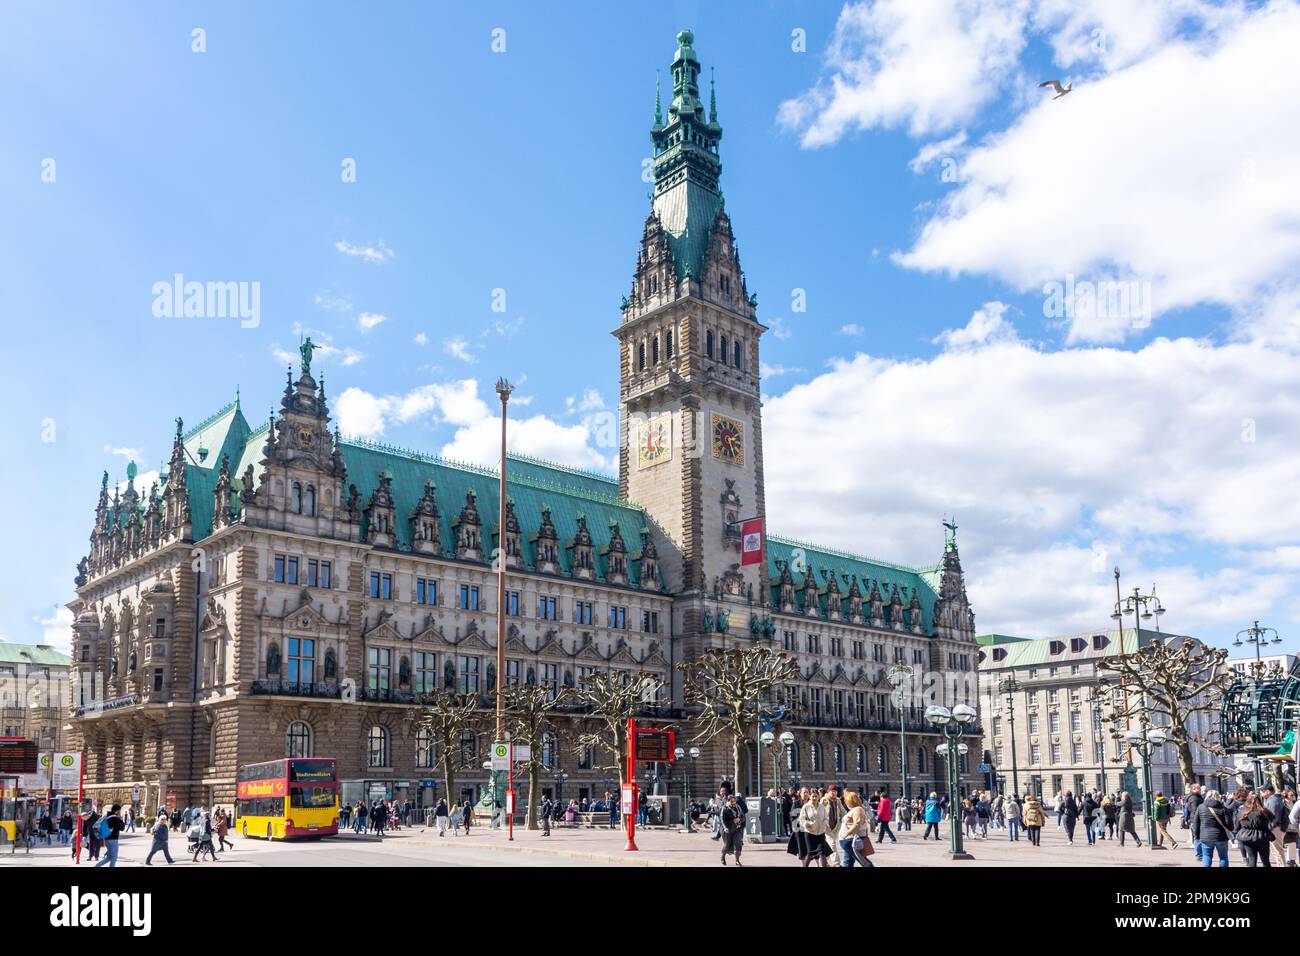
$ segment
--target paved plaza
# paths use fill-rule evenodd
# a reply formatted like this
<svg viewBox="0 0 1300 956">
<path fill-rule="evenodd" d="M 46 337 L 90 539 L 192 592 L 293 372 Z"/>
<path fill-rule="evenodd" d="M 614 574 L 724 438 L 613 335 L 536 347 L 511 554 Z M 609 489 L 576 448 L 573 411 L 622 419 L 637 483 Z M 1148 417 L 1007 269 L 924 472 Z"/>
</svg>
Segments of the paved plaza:
<svg viewBox="0 0 1300 956">
<path fill-rule="evenodd" d="M 638 852 L 626 852 L 624 830 L 556 828 L 550 837 L 516 827 L 512 843 L 503 832 L 479 826 L 467 836 L 437 836 L 436 830 L 411 827 L 380 839 L 347 833 L 317 841 L 282 843 L 232 837 L 236 849 L 221 854 L 218 862 L 193 863 L 184 855 L 185 837 L 175 833 L 169 845 L 178 868 L 315 866 L 332 867 L 416 866 L 480 867 L 503 866 L 539 867 L 544 866 L 680 866 L 721 867 L 719 845 L 708 832 L 683 833 L 680 829 L 649 828 L 637 831 Z M 966 848 L 976 859 L 957 862 L 950 860 L 946 822 L 942 842 L 921 841 L 922 826 L 898 834 L 898 844 L 878 844 L 873 860 L 878 867 L 1099 866 L 1139 866 L 1188 867 L 1197 865 L 1189 842 L 1180 842 L 1180 848 L 1152 851 L 1106 839 L 1088 847 L 1080 826 L 1074 846 L 1067 845 L 1065 832 L 1049 820 L 1038 849 L 1022 837 L 1018 843 L 1009 842 L 1004 831 L 990 831 L 988 839 L 966 839 Z M 68 848 L 56 846 L 10 855 L 8 846 L 0 851 L 0 869 L 27 866 L 72 867 Z M 745 867 L 799 867 L 797 859 L 786 853 L 784 841 L 768 845 L 747 844 L 742 859 Z M 118 866 L 140 867 L 151 845 L 149 836 L 141 832 L 123 835 Z M 1244 865 L 1233 851 L 1232 866 Z M 152 865 L 167 866 L 159 854 Z M 1174 827 L 1175 836 L 1187 835 Z"/>
</svg>

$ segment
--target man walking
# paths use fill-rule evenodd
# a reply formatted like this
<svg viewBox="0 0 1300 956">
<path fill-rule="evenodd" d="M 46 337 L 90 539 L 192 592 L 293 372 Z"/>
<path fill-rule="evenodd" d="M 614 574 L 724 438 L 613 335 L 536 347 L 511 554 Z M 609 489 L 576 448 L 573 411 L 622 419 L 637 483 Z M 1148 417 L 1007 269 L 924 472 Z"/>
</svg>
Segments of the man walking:
<svg viewBox="0 0 1300 956">
<path fill-rule="evenodd" d="M 1287 808 L 1281 795 L 1277 793 L 1272 785 L 1266 784 L 1260 788 L 1260 796 L 1271 817 L 1271 828 L 1270 837 L 1279 857 L 1279 864 L 1283 867 L 1287 866 L 1285 838 L 1288 820 Z"/>
<path fill-rule="evenodd" d="M 542 834 L 545 838 L 551 836 L 551 820 L 554 809 L 554 805 L 549 795 L 544 795 L 541 803 L 539 807 L 539 811 L 541 818 Z"/>
<path fill-rule="evenodd" d="M 98 824 L 98 833 L 103 842 L 106 853 L 104 857 L 96 863 L 95 868 L 107 864 L 111 868 L 115 868 L 117 860 L 119 843 L 118 839 L 124 827 L 120 814 L 121 806 L 115 803 L 110 809 L 108 815 L 101 819 Z"/>
</svg>

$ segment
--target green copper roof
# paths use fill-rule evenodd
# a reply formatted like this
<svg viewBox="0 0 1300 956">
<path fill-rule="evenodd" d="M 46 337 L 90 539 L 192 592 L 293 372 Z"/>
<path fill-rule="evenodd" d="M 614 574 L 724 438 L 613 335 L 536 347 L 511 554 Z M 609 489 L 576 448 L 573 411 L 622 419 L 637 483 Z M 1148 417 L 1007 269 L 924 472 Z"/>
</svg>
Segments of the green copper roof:
<svg viewBox="0 0 1300 956">
<path fill-rule="evenodd" d="M 22 664 L 30 666 L 69 666 L 71 662 L 70 657 L 48 645 L 20 644 L 0 641 L 0 663 L 8 665 L 15 664 Z"/>
<path fill-rule="evenodd" d="M 898 586 L 901 600 L 906 608 L 914 591 L 918 594 L 927 628 L 932 626 L 934 605 L 938 595 L 929 578 L 934 572 L 930 569 L 916 569 L 816 546 L 770 534 L 766 543 L 773 602 L 779 602 L 780 562 L 790 561 L 797 605 L 803 610 L 802 586 L 806 575 L 798 569 L 799 562 L 794 559 L 801 556 L 804 567 L 814 570 L 819 588 L 820 610 L 824 614 L 826 610 L 826 585 L 829 574 L 836 574 L 841 595 L 846 598 L 852 576 L 856 574 L 864 603 L 869 598 L 872 582 L 878 583 L 883 602 L 888 608 L 894 585 Z"/>
<path fill-rule="evenodd" d="M 1144 629 L 1140 630 L 1140 641 L 1135 642 L 1133 628 L 1124 628 L 1122 633 L 1116 629 L 1107 629 L 1035 639 L 1018 639 L 981 651 L 983 666 L 994 668 L 1015 668 L 1072 664 L 1080 661 L 1129 653 L 1154 641 L 1177 639 L 1185 636 Z M 1108 640 L 1104 648 L 1095 649 L 1093 638 L 1098 635 L 1104 635 Z M 1006 656 L 999 660 L 994 659 L 993 650 L 1006 651 Z M 1072 650 L 1072 642 L 1078 640 L 1085 642 L 1079 650 Z"/>
<path fill-rule="evenodd" d="M 977 635 L 976 640 L 977 644 L 984 646 L 993 645 L 997 645 L 1032 640 L 1030 638 L 996 634 L 989 634 L 985 635 Z"/>
<path fill-rule="evenodd" d="M 653 168 L 655 180 L 652 207 L 666 232 L 678 277 L 700 277 L 709 238 L 723 203 L 719 182 L 722 167 L 718 154 L 722 131 L 716 122 L 716 97 L 712 96 L 709 119 L 699 96 L 698 75 L 700 66 L 692 45 L 694 38 L 690 30 L 682 30 L 677 37 L 679 46 L 671 66 L 673 93 L 666 121 L 662 123 L 656 94 L 656 118 L 651 133 L 654 150 Z"/>
<path fill-rule="evenodd" d="M 507 493 L 515 506 L 524 545 L 525 565 L 531 569 L 534 550 L 530 540 L 540 526 L 542 506 L 549 507 L 560 545 L 559 562 L 565 573 L 571 571 L 572 543 L 581 514 L 593 539 L 598 576 L 603 580 L 607 559 L 602 552 L 611 538 L 610 524 L 617 523 L 628 553 L 629 578 L 639 585 L 641 534 L 647 523 L 642 509 L 617 498 L 618 483 L 611 477 L 513 455 L 509 459 Z M 423 494 L 426 480 L 434 483 L 440 515 L 440 536 L 444 555 L 455 555 L 453 523 L 460 514 L 468 491 L 474 491 L 482 525 L 484 543 L 489 555 L 497 540 L 498 482 L 497 471 L 370 442 L 344 440 L 341 453 L 347 470 L 346 483 L 357 487 L 363 506 L 368 502 L 382 472 L 392 475 L 396 533 L 400 550 L 411 548 L 411 527 L 407 518 Z M 220 454 L 209 454 L 207 466 L 187 465 L 186 479 L 189 492 L 194 541 L 211 535 L 215 487 L 220 467 Z M 260 478 L 267 426 L 250 431 L 240 415 L 244 444 L 230 454 L 230 470 L 235 492 L 241 488 L 244 471 L 251 463 L 255 478 Z"/>
</svg>

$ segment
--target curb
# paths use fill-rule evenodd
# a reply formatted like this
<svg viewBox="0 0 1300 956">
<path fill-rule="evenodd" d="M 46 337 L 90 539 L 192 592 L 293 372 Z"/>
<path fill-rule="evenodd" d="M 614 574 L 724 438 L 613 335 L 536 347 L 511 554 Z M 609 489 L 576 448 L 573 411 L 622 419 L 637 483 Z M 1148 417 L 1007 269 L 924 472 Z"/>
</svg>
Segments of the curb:
<svg viewBox="0 0 1300 956">
<path fill-rule="evenodd" d="M 499 849 L 509 852 L 523 853 L 579 860 L 606 862 L 626 866 L 655 867 L 659 868 L 689 866 L 690 864 L 681 863 L 648 857 L 633 858 L 600 853 L 564 850 L 535 847 L 517 846 L 506 844 L 476 844 L 470 845 L 472 849 L 494 850 Z M 434 841 L 424 840 L 412 840 L 408 842 L 418 845 L 435 846 L 444 845 Z M 465 845 L 463 842 L 455 845 Z"/>
</svg>

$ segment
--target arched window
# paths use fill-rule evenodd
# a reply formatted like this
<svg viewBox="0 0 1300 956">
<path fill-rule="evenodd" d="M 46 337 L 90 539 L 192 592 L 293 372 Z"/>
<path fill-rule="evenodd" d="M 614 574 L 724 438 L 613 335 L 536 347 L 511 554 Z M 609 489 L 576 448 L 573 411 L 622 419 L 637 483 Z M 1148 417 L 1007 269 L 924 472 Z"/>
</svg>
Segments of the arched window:
<svg viewBox="0 0 1300 956">
<path fill-rule="evenodd" d="M 726 335 L 722 335 L 720 338 L 720 359 L 723 364 L 727 364 L 728 356 L 728 339 Z"/>
<path fill-rule="evenodd" d="M 799 771 L 799 752 L 797 744 L 791 746 L 786 749 L 787 757 L 787 770 L 793 772 Z"/>
<path fill-rule="evenodd" d="M 306 491 L 306 514 L 313 517 L 316 513 L 316 492 L 313 485 L 308 485 Z"/>
<path fill-rule="evenodd" d="M 840 773 L 846 772 L 845 749 L 843 745 L 837 743 L 834 748 L 835 772 Z"/>
<path fill-rule="evenodd" d="M 302 513 L 303 501 L 302 487 L 300 483 L 294 482 L 292 488 L 291 509 L 297 513 Z"/>
<path fill-rule="evenodd" d="M 266 670 L 268 678 L 278 677 L 281 670 L 281 656 L 279 647 L 277 643 L 272 643 L 268 648 L 266 658 Z"/>
<path fill-rule="evenodd" d="M 658 364 L 660 360 L 660 341 L 657 335 L 652 340 L 652 364 Z"/>
<path fill-rule="evenodd" d="M 375 725 L 370 728 L 368 738 L 368 766 L 374 768 L 390 766 L 390 751 L 388 731 L 383 726 Z"/>
<path fill-rule="evenodd" d="M 644 370 L 646 366 L 646 351 L 644 341 L 638 345 L 638 370 Z"/>
<path fill-rule="evenodd" d="M 673 332 L 669 329 L 665 334 L 665 356 L 667 359 L 671 359 L 673 355 Z"/>
<path fill-rule="evenodd" d="M 856 754 L 856 772 L 864 775 L 867 771 L 867 751 L 865 745 L 858 744 Z"/>
<path fill-rule="evenodd" d="M 416 736 L 416 769 L 428 769 L 435 767 L 435 751 L 432 733 L 427 730 L 418 730 Z"/>
<path fill-rule="evenodd" d="M 547 731 L 542 735 L 541 758 L 542 765 L 547 768 L 552 768 L 556 766 L 557 741 L 554 733 Z"/>
<path fill-rule="evenodd" d="M 882 744 L 878 749 L 877 761 L 878 765 L 878 772 L 882 773 L 888 773 L 888 765 L 889 763 L 887 750 Z"/>
<path fill-rule="evenodd" d="M 329 649 L 326 653 L 324 663 L 324 675 L 326 679 L 333 679 L 337 677 L 337 659 L 334 649 Z"/>
<path fill-rule="evenodd" d="M 822 772 L 824 768 L 822 746 L 818 743 L 812 743 L 810 750 L 810 754 L 812 766 L 812 772 L 817 773 Z"/>
<path fill-rule="evenodd" d="M 305 723 L 298 720 L 289 724 L 286 736 L 286 756 L 292 758 L 313 756 L 311 728 Z"/>
<path fill-rule="evenodd" d="M 917 770 L 918 774 L 924 774 L 926 771 L 926 753 L 924 747 L 918 748 L 917 757 Z"/>
<path fill-rule="evenodd" d="M 712 330 L 708 330 L 706 333 L 705 343 L 706 341 L 706 356 L 711 359 L 714 357 L 714 340 Z"/>
</svg>

